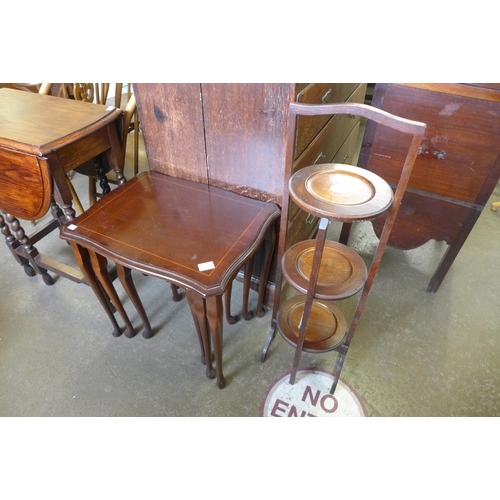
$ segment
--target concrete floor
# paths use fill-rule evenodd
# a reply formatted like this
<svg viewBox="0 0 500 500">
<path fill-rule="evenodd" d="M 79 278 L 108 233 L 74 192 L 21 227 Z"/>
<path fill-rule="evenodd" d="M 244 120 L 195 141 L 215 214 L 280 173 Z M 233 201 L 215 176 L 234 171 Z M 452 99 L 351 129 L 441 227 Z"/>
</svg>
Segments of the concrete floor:
<svg viewBox="0 0 500 500">
<path fill-rule="evenodd" d="M 147 341 L 140 334 L 140 321 L 130 307 L 130 316 L 139 333 L 134 339 L 112 337 L 109 321 L 89 287 L 56 277 L 54 286 L 46 286 L 39 275 L 30 279 L 15 261 L 5 245 L 0 244 L 0 416 L 50 416 L 251 417 L 258 416 L 260 404 L 273 380 L 291 368 L 294 350 L 277 335 L 265 363 L 260 363 L 260 354 L 269 333 L 271 314 L 232 325 L 224 324 L 224 370 L 228 385 L 224 390 L 218 390 L 214 381 L 206 378 L 190 313 L 185 299 L 172 302 L 168 283 L 135 273 L 136 283 L 156 334 Z M 446 247 L 442 242 L 431 242 L 413 251 L 387 250 L 344 365 L 342 378 L 354 388 L 363 401 L 369 416 L 500 416 L 500 311 L 496 292 L 500 278 L 497 244 L 500 240 L 500 215 L 487 206 L 437 293 L 426 293 L 426 286 Z M 369 225 L 362 224 L 354 231 L 350 242 L 368 261 L 377 242 Z M 54 234 L 38 245 L 39 250 L 72 262 L 71 249 Z M 301 362 L 302 367 L 314 366 L 332 371 L 337 353 L 314 355 L 304 353 Z M 240 310 L 241 284 L 235 284 L 234 311 Z M 86 191 L 86 178 L 75 176 L 74 182 L 80 194 Z M 355 303 L 351 299 L 340 306 L 351 312 Z M 500 200 L 500 187 L 496 187 L 490 201 Z M 338 228 L 333 224 L 331 236 L 335 238 Z"/>
</svg>

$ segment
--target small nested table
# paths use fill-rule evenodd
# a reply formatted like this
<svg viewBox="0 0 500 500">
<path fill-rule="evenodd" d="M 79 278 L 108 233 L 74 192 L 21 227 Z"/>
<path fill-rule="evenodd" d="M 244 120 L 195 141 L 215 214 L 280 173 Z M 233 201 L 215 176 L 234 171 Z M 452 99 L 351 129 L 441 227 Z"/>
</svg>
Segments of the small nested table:
<svg viewBox="0 0 500 500">
<path fill-rule="evenodd" d="M 0 229 L 12 254 L 23 267 L 27 275 L 41 274 L 45 283 L 51 285 L 53 281 L 47 270 L 51 271 L 77 282 L 83 281 L 82 273 L 77 269 L 60 262 L 48 255 L 40 254 L 34 245 L 52 231 L 59 227 L 60 223 L 74 219 L 75 212 L 72 206 L 72 197 L 66 173 L 101 154 L 105 154 L 108 161 L 116 173 L 119 183 L 125 183 L 122 172 L 124 160 L 117 129 L 122 125 L 123 112 L 116 108 L 4 88 L 0 90 L 0 209 L 6 216 L 0 215 Z M 53 219 L 32 234 L 27 236 L 19 220 L 35 220 L 44 216 L 50 208 Z"/>
<path fill-rule="evenodd" d="M 212 365 L 211 340 L 213 344 L 218 388 L 225 387 L 222 365 L 222 327 L 223 313 L 222 296 L 229 288 L 240 268 L 249 261 L 261 245 L 268 231 L 274 231 L 274 223 L 280 215 L 278 205 L 244 197 L 235 193 L 201 183 L 175 178 L 152 171 L 144 172 L 113 191 L 68 225 L 62 228 L 61 237 L 71 242 L 78 262 L 113 324 L 115 336 L 121 333 L 107 300 L 108 296 L 126 324 L 126 336 L 134 336 L 133 328 L 105 268 L 108 259 L 115 263 L 120 280 L 144 324 L 144 337 L 151 337 L 151 327 L 143 306 L 132 281 L 130 270 L 164 279 L 173 286 L 185 289 L 202 351 L 202 362 L 207 364 L 207 377 L 216 377 Z M 272 251 L 272 247 L 263 260 L 263 271 L 260 287 L 265 290 Z"/>
</svg>

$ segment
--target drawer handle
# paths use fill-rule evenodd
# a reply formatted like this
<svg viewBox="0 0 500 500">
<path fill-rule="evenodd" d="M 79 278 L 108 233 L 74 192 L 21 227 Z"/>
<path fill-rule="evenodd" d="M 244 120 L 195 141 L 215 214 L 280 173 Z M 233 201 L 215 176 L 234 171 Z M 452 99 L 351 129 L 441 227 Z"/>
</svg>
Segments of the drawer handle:
<svg viewBox="0 0 500 500">
<path fill-rule="evenodd" d="M 349 154 L 345 154 L 345 155 L 341 163 L 344 164 L 347 159 L 349 158 Z"/>
<path fill-rule="evenodd" d="M 326 158 L 326 155 L 325 154 L 321 152 L 314 162 L 314 164 L 316 164 L 322 159 Z"/>
<path fill-rule="evenodd" d="M 306 217 L 305 224 L 310 224 L 312 223 L 314 219 L 314 215 L 310 214 Z"/>
<path fill-rule="evenodd" d="M 330 100 L 332 92 L 332 91 L 331 87 L 325 94 L 322 98 L 321 100 L 322 104 L 324 104 Z"/>
</svg>

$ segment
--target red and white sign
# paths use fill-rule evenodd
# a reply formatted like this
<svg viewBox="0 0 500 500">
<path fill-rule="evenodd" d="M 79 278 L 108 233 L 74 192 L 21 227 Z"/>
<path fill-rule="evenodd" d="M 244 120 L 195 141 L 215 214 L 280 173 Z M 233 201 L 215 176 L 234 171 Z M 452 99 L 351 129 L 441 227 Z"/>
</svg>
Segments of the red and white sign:
<svg viewBox="0 0 500 500">
<path fill-rule="evenodd" d="M 340 378 L 334 395 L 329 394 L 334 378 L 332 373 L 316 368 L 306 368 L 298 370 L 294 385 L 289 384 L 290 371 L 280 376 L 269 388 L 264 399 L 261 404 L 261 416 L 268 417 L 363 417 L 367 416 L 363 403 L 352 387 Z"/>
</svg>

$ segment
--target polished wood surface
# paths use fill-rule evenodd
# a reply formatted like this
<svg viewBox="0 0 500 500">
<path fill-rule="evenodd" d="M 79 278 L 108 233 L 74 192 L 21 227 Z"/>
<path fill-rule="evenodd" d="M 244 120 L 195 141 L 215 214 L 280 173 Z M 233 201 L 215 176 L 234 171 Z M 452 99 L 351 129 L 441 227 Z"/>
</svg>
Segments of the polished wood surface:
<svg viewBox="0 0 500 500">
<path fill-rule="evenodd" d="M 329 300 L 340 300 L 351 296 L 362 288 L 366 280 L 367 274 L 366 266 L 362 258 L 352 249 L 334 241 L 326 240 L 316 287 L 314 293 L 314 297 Z M 308 288 L 314 259 L 315 240 L 305 240 L 292 246 L 285 254 L 282 261 L 282 268 L 285 279 L 298 291 L 305 294 Z"/>
<path fill-rule="evenodd" d="M 393 193 L 389 184 L 380 177 L 355 166 L 338 164 L 317 164 L 302 169 L 294 174 L 290 180 L 289 186 L 290 196 L 298 207 L 318 217 L 326 217 L 345 222 L 369 220 L 386 212 L 391 206 L 393 199 Z"/>
<path fill-rule="evenodd" d="M 331 351 L 342 343 L 345 338 L 347 331 L 347 322 L 343 313 L 340 308 L 331 302 L 316 299 L 312 305 L 310 315 L 308 321 L 308 326 L 302 346 L 302 352 L 319 353 Z M 306 301 L 305 297 L 297 296 L 286 301 L 280 309 L 277 319 L 278 327 L 284 339 L 295 348 L 299 342 L 300 334 L 300 327 L 304 312 Z"/>
<path fill-rule="evenodd" d="M 279 211 L 276 205 L 245 198 L 228 191 L 163 175 L 156 172 L 143 172 L 119 189 L 112 192 L 78 218 L 75 227 L 63 227 L 61 237 L 70 239 L 108 257 L 125 266 L 163 278 L 180 286 L 194 289 L 204 296 L 222 293 L 241 266 L 258 247 L 271 223 L 278 217 Z M 151 226 L 144 226 L 145 221 L 151 221 Z"/>
<path fill-rule="evenodd" d="M 0 208 L 11 213 L 24 220 L 35 220 L 46 214 L 51 203 L 52 190 L 50 173 L 46 159 L 32 154 L 21 155 L 16 151 L 0 147 L 0 191 L 1 195 Z"/>
<path fill-rule="evenodd" d="M 110 109 L 106 106 L 91 105 L 87 103 L 70 100 L 61 99 L 51 96 L 18 91 L 9 89 L 0 89 L 0 108 L 2 113 L 0 123 L 0 138 L 2 146 L 24 152 L 40 155 L 46 155 L 52 150 L 83 136 L 89 136 L 93 131 L 113 122 L 122 112 L 114 108 Z M 94 145 L 89 141 L 86 145 L 92 149 L 96 149 L 100 146 Z M 78 165 L 80 159 L 76 158 L 71 162 L 73 167 Z M 89 155 L 82 150 L 81 155 Z"/>
<path fill-rule="evenodd" d="M 426 122 L 428 126 L 389 244 L 394 247 L 404 249 L 416 248 L 430 240 L 445 241 L 449 247 L 428 286 L 428 291 L 433 292 L 437 291 L 490 196 L 500 177 L 500 152 L 498 139 L 500 132 L 500 89 L 483 87 L 475 84 L 376 84 L 372 105 L 412 119 Z M 394 134 L 368 126 L 364 140 L 359 164 L 383 177 L 393 184 L 399 173 L 398 161 L 401 157 L 400 147 L 394 140 Z M 383 218 L 373 223 L 376 234 L 380 235 L 384 222 Z"/>
</svg>

